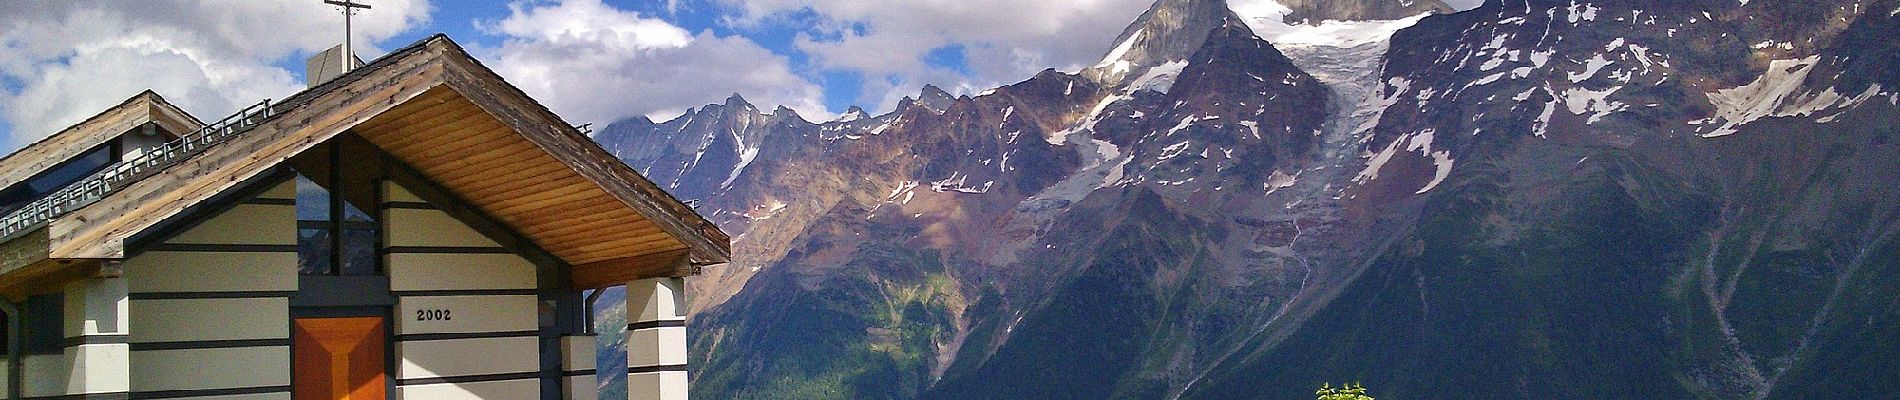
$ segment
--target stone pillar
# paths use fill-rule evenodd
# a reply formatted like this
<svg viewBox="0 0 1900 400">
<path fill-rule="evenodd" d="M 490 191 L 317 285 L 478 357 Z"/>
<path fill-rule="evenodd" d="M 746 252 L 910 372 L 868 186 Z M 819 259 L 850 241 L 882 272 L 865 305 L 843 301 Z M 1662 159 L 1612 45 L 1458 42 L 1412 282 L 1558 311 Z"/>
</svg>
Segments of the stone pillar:
<svg viewBox="0 0 1900 400">
<path fill-rule="evenodd" d="M 562 342 L 564 377 L 562 381 L 563 391 L 567 400 L 598 400 L 598 384 L 596 365 L 598 338 L 592 335 L 581 335 L 579 336 L 565 336 L 561 338 Z"/>
<path fill-rule="evenodd" d="M 634 281 L 627 285 L 626 294 L 628 321 L 626 348 L 628 355 L 628 392 L 630 400 L 687 400 L 688 392 L 687 353 L 685 327 L 686 298 L 684 278 L 654 278 Z"/>
<path fill-rule="evenodd" d="M 68 285 L 65 290 L 63 327 L 66 344 L 63 353 L 68 369 L 65 375 L 65 394 L 73 395 L 129 392 L 128 291 L 126 280 L 117 276 L 82 280 Z"/>
</svg>

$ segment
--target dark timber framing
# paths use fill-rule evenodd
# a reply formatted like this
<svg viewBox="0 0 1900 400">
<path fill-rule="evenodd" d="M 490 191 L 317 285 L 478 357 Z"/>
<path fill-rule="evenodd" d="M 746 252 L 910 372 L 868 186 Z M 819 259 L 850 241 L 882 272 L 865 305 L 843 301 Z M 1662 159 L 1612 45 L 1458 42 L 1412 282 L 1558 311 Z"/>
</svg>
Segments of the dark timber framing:
<svg viewBox="0 0 1900 400">
<path fill-rule="evenodd" d="M 220 244 L 169 244 L 163 243 L 198 226 L 210 218 L 256 200 L 257 196 L 280 184 L 290 181 L 296 174 L 285 166 L 277 166 L 264 173 L 259 174 L 237 185 L 235 189 L 213 196 L 205 201 L 187 208 L 176 214 L 159 222 L 152 228 L 129 237 L 126 241 L 126 258 L 134 257 L 147 251 L 257 252 L 297 252 L 296 245 L 242 245 Z"/>
</svg>

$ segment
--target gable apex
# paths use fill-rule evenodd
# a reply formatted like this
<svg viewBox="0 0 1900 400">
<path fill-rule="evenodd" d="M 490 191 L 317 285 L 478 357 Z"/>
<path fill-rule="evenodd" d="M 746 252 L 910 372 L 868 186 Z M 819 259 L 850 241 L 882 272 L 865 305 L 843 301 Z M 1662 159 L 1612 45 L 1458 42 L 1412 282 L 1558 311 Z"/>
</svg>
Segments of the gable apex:
<svg viewBox="0 0 1900 400">
<path fill-rule="evenodd" d="M 266 107 L 261 120 L 248 122 L 222 142 L 208 144 L 140 179 L 115 188 L 95 201 L 51 218 L 33 237 L 44 237 L 43 257 L 22 257 L 0 260 L 0 291 L 26 278 L 12 274 L 36 263 L 123 259 L 126 240 L 277 167 L 294 156 L 348 131 L 359 135 L 491 217 L 503 223 L 578 270 L 624 271 L 639 268 L 658 276 L 679 276 L 695 270 L 654 266 L 722 264 L 730 259 L 730 238 L 697 213 L 612 156 L 565 121 L 490 70 L 449 39 L 439 33 L 373 61 L 363 67 Z M 0 245 L 12 247 L 39 241 L 14 239 Z"/>
</svg>

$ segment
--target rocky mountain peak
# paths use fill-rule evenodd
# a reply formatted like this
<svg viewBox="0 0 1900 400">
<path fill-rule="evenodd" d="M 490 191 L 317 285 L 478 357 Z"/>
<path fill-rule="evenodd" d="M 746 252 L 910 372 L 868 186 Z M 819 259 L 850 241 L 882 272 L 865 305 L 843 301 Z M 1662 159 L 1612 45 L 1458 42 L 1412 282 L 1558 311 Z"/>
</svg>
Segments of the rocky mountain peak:
<svg viewBox="0 0 1900 400">
<path fill-rule="evenodd" d="M 783 105 L 778 105 L 772 113 L 773 116 L 780 119 L 797 119 L 802 121 L 803 119 L 796 111 Z"/>
<path fill-rule="evenodd" d="M 1174 61 L 1184 60 L 1200 48 L 1212 30 L 1239 19 L 1229 8 L 1225 0 L 1160 0 L 1141 15 L 1114 40 L 1115 45 L 1098 65 L 1083 71 L 1083 75 L 1107 86 L 1119 86 L 1123 81 L 1137 76 L 1148 68 Z"/>
<path fill-rule="evenodd" d="M 1111 43 L 1102 63 L 1076 74 L 1046 69 L 1027 80 L 964 97 L 927 85 L 881 116 L 855 107 L 815 125 L 781 107 L 764 113 L 737 95 L 658 124 L 639 118 L 610 124 L 593 139 L 733 234 L 734 261 L 696 277 L 690 335 L 698 398 L 1295 398 L 1311 394 L 1314 382 L 1348 379 L 1406 398 L 1817 398 L 1823 395 L 1886 398 L 1900 364 L 1893 298 L 1900 297 L 1900 194 L 1889 171 L 1899 170 L 1900 0 L 1491 0 L 1482 8 L 1444 15 L 1440 0 L 1160 0 Z"/>
<path fill-rule="evenodd" d="M 918 103 L 930 109 L 934 112 L 939 113 L 943 112 L 956 102 L 956 98 L 942 89 L 934 85 L 927 84 L 922 88 L 918 99 Z"/>
<path fill-rule="evenodd" d="M 1439 0 L 1275 0 L 1292 11 L 1284 17 L 1287 24 L 1302 24 L 1317 25 L 1326 20 L 1341 21 L 1391 20 L 1414 16 L 1423 13 L 1450 13 L 1456 10 Z"/>
<path fill-rule="evenodd" d="M 740 94 L 736 92 L 732 94 L 725 100 L 724 105 L 730 108 L 751 108 L 754 106 Z"/>
</svg>

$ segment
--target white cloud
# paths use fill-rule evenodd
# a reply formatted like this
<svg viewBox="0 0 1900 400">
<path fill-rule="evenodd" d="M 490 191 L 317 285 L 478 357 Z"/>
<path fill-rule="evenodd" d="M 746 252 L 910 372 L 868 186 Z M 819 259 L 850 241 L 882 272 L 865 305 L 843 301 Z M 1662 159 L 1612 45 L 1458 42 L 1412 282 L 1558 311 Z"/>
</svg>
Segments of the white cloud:
<svg viewBox="0 0 1900 400">
<path fill-rule="evenodd" d="M 273 2 L 222 0 L 131 2 L 97 0 L 89 1 L 29 2 L 8 6 L 8 12 L 0 17 L 0 80 L 11 83 L 0 90 L 0 116 L 13 125 L 3 148 L 12 148 L 35 141 L 148 88 L 202 118 L 216 118 L 263 98 L 280 98 L 303 88 L 292 72 L 272 65 L 289 56 L 317 51 L 340 43 L 341 28 L 337 9 L 315 1 Z M 373 11 L 360 14 L 355 23 L 356 43 L 370 44 L 427 22 L 427 0 L 388 0 L 375 2 Z M 367 45 L 359 47 L 358 53 L 370 57 L 382 52 Z"/>
<path fill-rule="evenodd" d="M 695 35 L 665 21 L 605 5 L 596 0 L 572 0 L 559 3 L 513 4 L 510 16 L 498 22 L 481 24 L 486 31 L 507 37 L 498 49 L 481 49 L 498 72 L 573 123 L 606 123 L 642 115 L 658 119 L 676 115 L 684 109 L 716 101 L 738 92 L 762 107 L 786 105 L 809 119 L 827 118 L 820 87 L 793 73 L 788 60 L 741 36 L 720 37 L 706 31 Z"/>
<path fill-rule="evenodd" d="M 1446 4 L 1460 11 L 1469 10 L 1481 6 L 1485 0 L 1444 0 Z"/>
<path fill-rule="evenodd" d="M 1057 1 L 979 0 L 866 1 L 862 0 L 715 0 L 738 11 L 727 23 L 742 28 L 799 20 L 790 16 L 809 12 L 819 17 L 818 35 L 803 35 L 795 41 L 798 49 L 809 54 L 818 68 L 865 72 L 866 76 L 862 100 L 878 101 L 870 108 L 888 110 L 899 96 L 916 93 L 916 88 L 930 82 L 960 95 L 1022 80 L 1045 68 L 1075 70 L 1099 60 L 1122 29 L 1133 22 L 1154 0 L 1081 0 Z M 934 48 L 963 45 L 969 75 L 927 65 L 922 58 Z M 885 89 L 902 88 L 896 95 Z"/>
<path fill-rule="evenodd" d="M 515 38 L 552 46 L 598 46 L 604 50 L 622 52 L 685 47 L 692 41 L 692 34 L 663 20 L 642 18 L 639 14 L 614 9 L 597 1 L 571 1 L 553 6 L 528 8 L 524 3 L 510 4 L 511 15 L 488 29 Z"/>
</svg>

